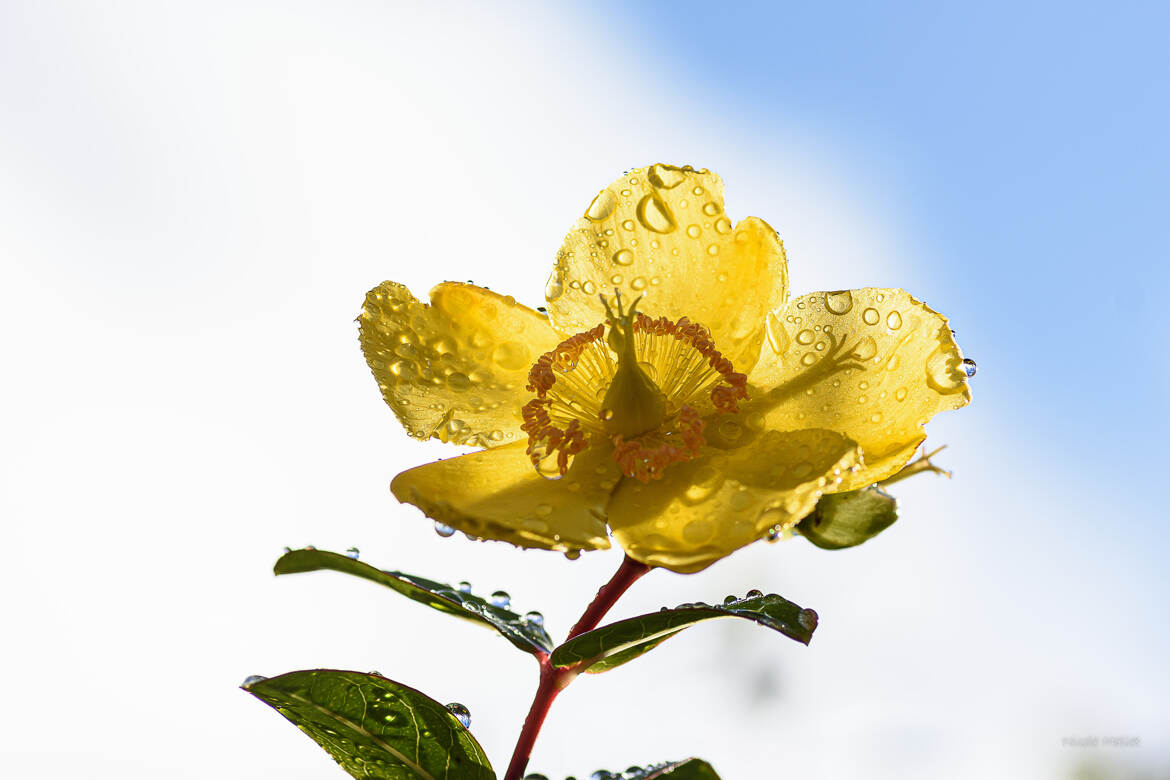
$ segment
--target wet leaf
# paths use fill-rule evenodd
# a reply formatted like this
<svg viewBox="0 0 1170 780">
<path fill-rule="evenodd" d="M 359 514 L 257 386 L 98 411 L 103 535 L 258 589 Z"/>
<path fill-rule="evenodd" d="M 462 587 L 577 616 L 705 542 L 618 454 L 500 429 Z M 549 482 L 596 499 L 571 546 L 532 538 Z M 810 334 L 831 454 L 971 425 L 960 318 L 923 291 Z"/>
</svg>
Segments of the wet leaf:
<svg viewBox="0 0 1170 780">
<path fill-rule="evenodd" d="M 656 764 L 643 767 L 631 767 L 623 771 L 612 772 L 605 770 L 598 770 L 590 776 L 595 780 L 719 780 L 719 777 L 708 762 L 695 758 L 691 758 L 680 761 Z"/>
<path fill-rule="evenodd" d="M 274 565 L 275 574 L 280 575 L 321 570 L 332 570 L 367 579 L 389 588 L 411 599 L 451 615 L 491 627 L 520 649 L 534 654 L 552 651 L 553 643 L 543 626 L 526 620 L 519 614 L 493 605 L 482 597 L 462 592 L 450 585 L 395 571 L 384 571 L 344 555 L 326 551 L 303 549 L 285 553 Z"/>
<path fill-rule="evenodd" d="M 418 691 L 374 674 L 335 670 L 298 671 L 246 685 L 243 689 L 270 705 L 324 748 L 352 777 L 397 780 L 405 778 L 490 780 L 496 778 L 489 761 L 478 742 L 453 714 L 442 705 Z"/>
<path fill-rule="evenodd" d="M 861 490 L 823 496 L 818 502 L 813 512 L 806 517 L 796 526 L 796 530 L 816 546 L 826 549 L 841 549 L 859 545 L 880 533 L 897 520 L 897 504 L 895 499 L 878 487 L 869 487 Z"/>
<path fill-rule="evenodd" d="M 812 609 L 805 609 L 775 594 L 753 595 L 720 605 L 688 604 L 623 620 L 592 630 L 565 642 L 553 651 L 551 659 L 554 666 L 565 667 L 581 664 L 582 671 L 598 673 L 617 667 L 647 652 L 678 632 L 694 624 L 715 618 L 734 617 L 746 619 L 777 631 L 807 645 L 817 625 L 817 615 Z"/>
</svg>

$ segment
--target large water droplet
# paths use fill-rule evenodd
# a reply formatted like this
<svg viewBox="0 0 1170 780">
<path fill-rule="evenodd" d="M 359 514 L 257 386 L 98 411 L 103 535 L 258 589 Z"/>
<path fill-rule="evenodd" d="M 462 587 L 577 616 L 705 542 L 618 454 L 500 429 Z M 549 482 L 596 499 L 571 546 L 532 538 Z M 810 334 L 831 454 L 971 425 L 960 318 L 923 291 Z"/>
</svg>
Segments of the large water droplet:
<svg viewBox="0 0 1170 780">
<path fill-rule="evenodd" d="M 242 687 L 247 688 L 255 684 L 265 681 L 267 678 L 261 675 L 252 675 L 245 678 L 242 684 Z"/>
<path fill-rule="evenodd" d="M 862 361 L 866 361 L 871 359 L 876 356 L 878 349 L 876 341 L 870 336 L 866 336 L 859 341 L 852 354 L 855 359 Z"/>
<path fill-rule="evenodd" d="M 851 292 L 847 290 L 828 292 L 825 299 L 825 305 L 829 312 L 838 315 L 842 315 L 848 313 L 851 309 L 853 305 L 853 300 Z"/>
<path fill-rule="evenodd" d="M 652 185 L 660 189 L 672 189 L 687 179 L 685 173 L 682 169 L 673 166 L 662 164 L 655 164 L 649 168 L 647 177 Z"/>
<path fill-rule="evenodd" d="M 608 189 L 604 189 L 596 196 L 585 213 L 586 218 L 592 221 L 601 221 L 608 217 L 613 211 L 617 204 L 617 199 L 613 192 Z"/>
<path fill-rule="evenodd" d="M 886 320 L 888 329 L 897 330 L 902 326 L 902 316 L 896 309 L 889 312 Z"/>
<path fill-rule="evenodd" d="M 623 266 L 628 266 L 633 264 L 635 258 L 633 252 L 628 249 L 621 249 L 613 254 L 612 259 L 615 264 Z"/>
<path fill-rule="evenodd" d="M 346 550 L 346 556 L 354 560 L 358 560 L 360 556 L 360 552 L 359 548 L 355 547 L 351 547 Z"/>
<path fill-rule="evenodd" d="M 769 312 L 766 318 L 765 325 L 766 337 L 769 345 L 774 352 L 778 354 L 784 353 L 790 345 L 790 340 L 787 332 L 777 316 L 773 313 Z"/>
<path fill-rule="evenodd" d="M 811 344 L 814 339 L 814 333 L 808 329 L 804 329 L 797 333 L 796 339 L 799 344 L 806 345 Z"/>
<path fill-rule="evenodd" d="M 755 589 L 751 589 L 745 594 L 745 599 L 748 599 L 762 597 L 763 595 L 762 591 Z"/>
<path fill-rule="evenodd" d="M 947 346 L 942 346 L 935 350 L 928 358 L 926 365 L 926 378 L 929 385 L 937 391 L 943 394 L 957 393 L 963 386 L 963 382 L 966 377 L 965 371 L 960 368 L 961 362 L 956 352 Z"/>
<path fill-rule="evenodd" d="M 876 325 L 880 319 L 880 315 L 878 311 L 872 307 L 864 309 L 862 316 L 864 323 L 871 325 Z"/>
<path fill-rule="evenodd" d="M 470 594 L 472 591 L 472 584 L 467 581 L 460 581 L 457 586 L 459 592 L 463 594 Z"/>
<path fill-rule="evenodd" d="M 453 714 L 465 728 L 469 728 L 471 720 L 471 714 L 467 707 L 460 703 L 456 702 L 445 704 L 447 710 Z"/>
<path fill-rule="evenodd" d="M 564 292 L 562 280 L 558 271 L 555 268 L 551 273 L 546 284 L 545 293 L 547 301 L 552 301 L 560 297 Z"/>
<path fill-rule="evenodd" d="M 440 521 L 436 520 L 434 522 L 434 530 L 440 537 L 447 538 L 451 537 L 455 533 L 455 529 L 452 527 L 444 524 Z"/>
<path fill-rule="evenodd" d="M 639 221 L 649 230 L 663 234 L 672 232 L 676 226 L 674 218 L 668 206 L 657 196 L 653 194 L 647 194 L 639 203 L 636 210 Z"/>
<path fill-rule="evenodd" d="M 975 376 L 977 371 L 977 365 L 975 361 L 966 357 L 962 362 L 962 369 L 968 378 Z"/>
<path fill-rule="evenodd" d="M 510 596 L 506 591 L 498 590 L 491 594 L 490 601 L 493 606 L 500 608 L 507 608 L 510 604 Z"/>
<path fill-rule="evenodd" d="M 535 611 L 529 611 L 523 615 L 523 621 L 527 624 L 539 627 L 544 626 L 544 618 L 541 612 Z"/>
</svg>

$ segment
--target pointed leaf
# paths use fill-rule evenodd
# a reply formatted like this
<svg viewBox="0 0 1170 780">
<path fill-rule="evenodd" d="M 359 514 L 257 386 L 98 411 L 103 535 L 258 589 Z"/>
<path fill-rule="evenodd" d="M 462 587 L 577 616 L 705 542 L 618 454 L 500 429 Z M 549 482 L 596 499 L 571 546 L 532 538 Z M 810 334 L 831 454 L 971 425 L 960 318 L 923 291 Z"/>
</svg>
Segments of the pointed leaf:
<svg viewBox="0 0 1170 780">
<path fill-rule="evenodd" d="M 681 761 L 650 765 L 645 767 L 631 767 L 624 771 L 612 772 L 605 770 L 598 770 L 590 776 L 595 780 L 719 780 L 719 777 L 708 762 L 695 758 L 690 758 Z"/>
<path fill-rule="evenodd" d="M 553 642 L 542 625 L 525 620 L 522 616 L 509 610 L 494 606 L 481 597 L 462 592 L 450 585 L 395 571 L 383 571 L 353 558 L 336 553 L 310 549 L 287 552 L 275 563 L 274 572 L 279 575 L 329 569 L 370 580 L 442 612 L 494 628 L 515 646 L 531 654 L 551 652 Z"/>
<path fill-rule="evenodd" d="M 334 670 L 307 670 L 246 684 L 244 689 L 278 711 L 325 749 L 353 778 L 446 780 L 451 779 L 494 780 L 495 776 L 488 759 L 478 742 L 453 714 L 442 705 L 418 691 L 374 674 Z"/>
<path fill-rule="evenodd" d="M 880 533 L 897 520 L 897 504 L 894 498 L 876 485 L 860 490 L 822 496 L 814 510 L 797 525 L 795 529 L 816 546 L 826 549 L 841 549 L 859 545 Z"/>
<path fill-rule="evenodd" d="M 744 598 L 728 601 L 721 605 L 685 604 L 673 609 L 666 609 L 616 622 L 587 632 L 567 641 L 554 650 L 551 657 L 552 665 L 563 668 L 580 664 L 581 670 L 591 673 L 606 671 L 629 661 L 652 649 L 669 637 L 694 624 L 715 618 L 732 617 L 744 618 L 773 629 L 807 645 L 817 624 L 817 615 L 812 609 L 805 609 L 775 594 L 763 595 L 750 595 Z"/>
</svg>

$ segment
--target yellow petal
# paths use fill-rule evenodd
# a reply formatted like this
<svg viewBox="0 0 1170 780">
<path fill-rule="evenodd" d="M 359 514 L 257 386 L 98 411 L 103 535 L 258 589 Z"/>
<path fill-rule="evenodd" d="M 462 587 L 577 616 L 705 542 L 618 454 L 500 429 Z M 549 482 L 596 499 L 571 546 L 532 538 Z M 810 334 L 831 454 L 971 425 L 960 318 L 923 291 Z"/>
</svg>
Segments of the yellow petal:
<svg viewBox="0 0 1170 780">
<path fill-rule="evenodd" d="M 561 341 L 544 316 L 508 297 L 469 284 L 443 283 L 432 289 L 430 306 L 419 301 L 403 285 L 386 281 L 368 293 L 359 319 L 361 347 L 386 401 L 412 436 L 425 439 L 431 436 L 461 444 L 492 446 L 528 438 L 521 430 L 521 408 L 531 395 L 524 389 L 530 364 Z"/>
<path fill-rule="evenodd" d="M 819 497 L 857 463 L 857 445 L 843 436 L 828 430 L 803 430 L 784 433 L 770 431 L 756 439 L 753 446 L 725 452 L 713 451 L 693 461 L 672 465 L 659 480 L 644 484 L 631 480 L 622 481 L 609 506 L 610 522 L 616 539 L 631 557 L 648 564 L 683 573 L 696 572 L 754 541 L 776 525 L 788 529 L 813 509 Z"/>
<path fill-rule="evenodd" d="M 426 515 L 446 525 L 476 537 L 504 541 L 522 547 L 567 551 L 605 549 L 609 547 L 606 529 L 606 505 L 621 473 L 609 455 L 609 447 L 592 447 L 577 455 L 566 476 L 554 481 L 538 475 L 525 451 L 527 442 L 518 442 L 420 466 L 397 475 L 390 488 L 400 501 L 418 506 Z"/>
<path fill-rule="evenodd" d="M 866 288 L 852 291 L 820 292 L 796 298 L 768 316 L 768 341 L 748 381 L 753 401 L 744 408 L 745 419 L 759 427 L 781 429 L 820 427 L 837 431 L 858 442 L 864 453 L 864 467 L 846 478 L 839 490 L 855 489 L 895 474 L 912 456 L 925 435 L 923 425 L 937 412 L 962 407 L 971 399 L 961 353 L 944 317 L 900 289 Z"/>
<path fill-rule="evenodd" d="M 733 227 L 723 209 L 723 182 L 713 173 L 658 164 L 630 171 L 596 196 L 565 240 L 545 290 L 552 324 L 565 335 L 585 330 L 605 320 L 598 293 L 610 295 L 616 287 L 628 301 L 644 295 L 638 309 L 651 317 L 664 316 L 675 321 L 684 316 L 709 328 L 719 350 L 735 364 L 737 370 L 746 372 L 758 355 L 765 313 L 782 304 L 787 294 L 787 268 L 782 245 L 773 228 L 753 216 Z"/>
</svg>

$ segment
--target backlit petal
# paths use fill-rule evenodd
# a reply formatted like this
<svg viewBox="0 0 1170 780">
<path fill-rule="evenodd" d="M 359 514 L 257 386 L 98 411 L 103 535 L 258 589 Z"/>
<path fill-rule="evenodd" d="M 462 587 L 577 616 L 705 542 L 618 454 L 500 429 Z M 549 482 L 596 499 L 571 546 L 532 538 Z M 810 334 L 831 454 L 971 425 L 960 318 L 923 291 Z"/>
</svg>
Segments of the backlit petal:
<svg viewBox="0 0 1170 780">
<path fill-rule="evenodd" d="M 525 389 L 528 369 L 537 356 L 555 346 L 560 339 L 542 314 L 486 289 L 461 283 L 443 283 L 432 289 L 430 306 L 419 301 L 403 285 L 387 281 L 368 293 L 359 319 L 361 347 L 386 401 L 412 436 L 423 439 L 433 437 L 462 444 L 493 446 L 527 438 L 521 430 L 521 408 L 530 395 Z"/>
<path fill-rule="evenodd" d="M 418 506 L 427 516 L 475 537 L 508 542 L 521 547 L 567 551 L 605 549 L 609 547 L 606 529 L 606 505 L 621 475 L 616 463 L 610 459 L 608 446 L 593 447 L 577 455 L 564 478 L 552 481 L 538 475 L 525 451 L 526 443 L 518 442 L 420 466 L 397 475 L 390 488 L 400 501 Z"/>
<path fill-rule="evenodd" d="M 971 399 L 961 354 L 946 319 L 901 289 L 868 288 L 850 291 L 820 292 L 796 298 L 768 316 L 768 341 L 749 379 L 752 402 L 744 407 L 745 420 L 767 429 L 818 427 L 838 431 L 862 445 L 865 467 L 847 477 L 839 490 L 856 489 L 895 474 L 912 456 L 925 435 L 923 425 L 938 412 L 961 407 Z"/>
<path fill-rule="evenodd" d="M 676 320 L 684 316 L 709 328 L 719 350 L 741 371 L 746 371 L 759 354 L 765 313 L 784 303 L 787 293 L 787 268 L 782 244 L 771 227 L 754 216 L 733 227 L 723 210 L 723 182 L 713 173 L 658 164 L 631 171 L 600 192 L 566 238 L 545 291 L 553 326 L 567 335 L 583 331 L 605 320 L 598 293 L 611 294 L 616 287 L 627 301 L 644 295 L 637 309 L 650 316 Z"/>
<path fill-rule="evenodd" d="M 774 526 L 791 527 L 813 509 L 819 497 L 857 463 L 857 445 L 837 432 L 823 430 L 804 430 L 782 433 L 772 430 L 758 437 L 753 447 L 722 452 L 711 450 L 695 461 L 671 465 L 660 480 L 644 484 L 633 480 L 622 481 L 609 506 L 610 522 L 617 540 L 630 556 L 642 562 L 684 573 L 696 572 L 757 539 Z"/>
</svg>

